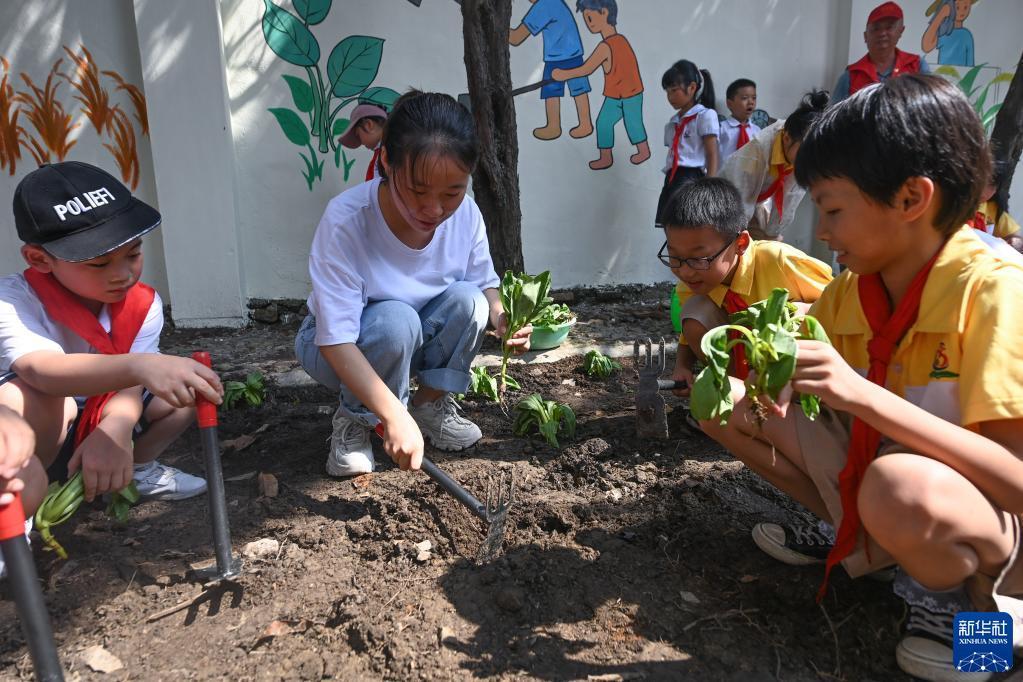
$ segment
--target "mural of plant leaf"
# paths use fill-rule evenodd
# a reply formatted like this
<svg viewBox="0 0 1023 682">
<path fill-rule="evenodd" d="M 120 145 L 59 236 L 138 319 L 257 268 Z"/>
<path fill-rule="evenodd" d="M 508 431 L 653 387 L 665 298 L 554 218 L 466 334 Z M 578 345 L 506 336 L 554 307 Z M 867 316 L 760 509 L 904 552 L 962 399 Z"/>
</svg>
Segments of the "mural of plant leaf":
<svg viewBox="0 0 1023 682">
<path fill-rule="evenodd" d="M 110 115 L 107 121 L 107 133 L 113 144 L 103 143 L 104 147 L 108 149 L 114 157 L 121 174 L 122 179 L 133 191 L 137 188 L 140 176 L 140 167 L 137 154 L 137 145 L 133 127 L 129 117 L 115 104 L 110 110 Z"/>
<path fill-rule="evenodd" d="M 80 45 L 81 54 L 76 53 L 65 45 L 63 49 L 74 64 L 74 73 L 73 77 L 63 74 L 58 75 L 80 94 L 73 97 L 83 105 L 83 112 L 93 125 L 98 135 L 103 135 L 105 126 L 111 124 L 114 116 L 110 103 L 109 94 L 100 82 L 100 72 L 91 54 L 84 45 Z"/>
<path fill-rule="evenodd" d="M 959 87 L 966 93 L 968 98 L 973 96 L 975 92 L 974 83 L 982 68 L 986 66 L 986 62 L 972 67 L 967 73 L 959 82 Z"/>
<path fill-rule="evenodd" d="M 139 122 L 143 136 L 148 136 L 149 132 L 148 123 L 147 105 L 144 94 L 140 88 L 128 82 L 115 71 L 109 70 L 101 72 L 105 75 L 111 78 L 117 82 L 116 90 L 125 92 L 131 101 L 135 111 L 135 117 Z"/>
<path fill-rule="evenodd" d="M 327 63 L 327 72 L 329 80 L 329 91 L 336 97 L 341 98 L 355 96 L 367 89 L 376 77 L 382 58 L 383 39 L 369 36 L 354 35 L 342 39 L 332 50 Z"/>
<path fill-rule="evenodd" d="M 294 144 L 300 146 L 307 146 L 310 141 L 310 135 L 309 131 L 297 113 L 290 109 L 284 108 L 270 108 L 269 111 L 274 115 L 287 138 Z"/>
<path fill-rule="evenodd" d="M 366 89 L 359 97 L 359 102 L 375 104 L 390 112 L 394 104 L 400 96 L 398 92 L 390 88 L 378 86 Z"/>
<path fill-rule="evenodd" d="M 1002 103 L 997 103 L 987 110 L 982 117 L 982 123 L 986 131 L 993 122 L 994 122 L 995 118 L 1002 107 Z"/>
<path fill-rule="evenodd" d="M 314 25 L 323 21 L 329 12 L 331 7 L 331 0 L 293 0 L 293 4 L 298 14 L 306 24 Z"/>
<path fill-rule="evenodd" d="M 335 119 L 332 130 L 332 136 L 335 137 L 345 134 L 344 133 L 347 129 L 350 122 L 349 119 L 341 118 L 343 119 Z"/>
<path fill-rule="evenodd" d="M 286 61 L 297 66 L 316 66 L 320 57 L 320 49 L 317 40 L 306 26 L 297 18 L 286 10 L 279 7 L 270 0 L 264 0 L 265 8 L 262 23 L 264 39 L 273 52 Z"/>
<path fill-rule="evenodd" d="M 284 80 L 286 81 L 290 89 L 293 101 L 297 109 L 304 113 L 312 111 L 314 104 L 313 92 L 308 82 L 295 76 L 287 75 L 283 75 Z"/>
<path fill-rule="evenodd" d="M 19 91 L 14 98 L 24 109 L 26 117 L 36 130 L 45 146 L 45 150 L 34 137 L 30 139 L 35 149 L 30 151 L 44 155 L 42 162 L 49 161 L 51 151 L 60 162 L 65 159 L 69 151 L 78 141 L 69 139 L 72 133 L 81 123 L 73 123 L 73 116 L 66 112 L 57 95 L 59 84 L 53 81 L 60 76 L 63 59 L 58 59 L 52 66 L 43 88 L 38 87 L 26 73 L 20 73 L 21 78 L 31 92 Z"/>
<path fill-rule="evenodd" d="M 4 57 L 0 56 L 0 67 L 2 71 L 0 78 L 0 169 L 9 168 L 10 175 L 14 176 L 17 162 L 21 157 L 20 147 L 24 144 L 25 131 L 18 123 L 20 112 L 15 100 L 14 88 L 9 84 L 10 64 Z"/>
<path fill-rule="evenodd" d="M 949 65 L 941 65 L 933 72 L 937 75 L 947 76 L 958 79 L 959 77 L 959 73 L 957 69 Z"/>
</svg>

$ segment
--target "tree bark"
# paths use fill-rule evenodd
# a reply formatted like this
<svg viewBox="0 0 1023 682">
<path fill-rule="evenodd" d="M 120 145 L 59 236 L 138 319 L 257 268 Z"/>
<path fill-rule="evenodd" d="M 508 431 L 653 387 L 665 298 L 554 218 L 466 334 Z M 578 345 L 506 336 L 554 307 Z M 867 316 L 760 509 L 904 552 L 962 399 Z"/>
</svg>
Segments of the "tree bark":
<svg viewBox="0 0 1023 682">
<path fill-rule="evenodd" d="M 474 196 L 486 224 L 491 253 L 498 276 L 508 269 L 520 272 L 524 269 L 521 236 L 521 213 L 519 199 L 517 129 L 513 99 L 511 95 L 510 54 L 508 39 L 511 21 L 511 0 L 462 0 L 464 56 L 469 93 L 480 142 L 480 160 L 473 175 Z"/>
<path fill-rule="evenodd" d="M 994 198 L 1000 215 L 1008 208 L 1009 190 L 1015 170 L 1023 150 L 1023 54 L 1021 57 L 1001 108 L 998 112 L 992 134 L 991 141 L 996 162 L 1002 164 L 1005 170 L 996 188 Z"/>
</svg>

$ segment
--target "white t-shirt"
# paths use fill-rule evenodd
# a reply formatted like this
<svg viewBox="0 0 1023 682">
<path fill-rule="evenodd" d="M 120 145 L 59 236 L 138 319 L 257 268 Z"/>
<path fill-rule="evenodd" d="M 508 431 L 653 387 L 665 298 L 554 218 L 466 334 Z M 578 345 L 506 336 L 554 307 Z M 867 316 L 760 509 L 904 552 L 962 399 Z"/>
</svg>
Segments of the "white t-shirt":
<svg viewBox="0 0 1023 682">
<path fill-rule="evenodd" d="M 378 201 L 378 189 L 382 180 L 378 178 L 347 190 L 329 202 L 315 234 L 309 259 L 312 292 L 307 304 L 316 321 L 316 346 L 356 342 L 359 336 L 362 311 L 370 303 L 386 300 L 402 301 L 418 311 L 456 282 L 465 281 L 484 289 L 499 287 L 499 282 L 491 259 L 484 221 L 475 202 L 467 195 L 452 216 L 437 227 L 430 243 L 422 249 L 414 249 L 401 242 L 385 223 Z"/>
<path fill-rule="evenodd" d="M 728 157 L 736 151 L 740 127 L 740 122 L 732 116 L 728 116 L 720 125 L 718 140 L 719 144 L 719 168 L 723 166 Z M 761 128 L 747 120 L 747 131 L 750 141 L 761 131 Z"/>
<path fill-rule="evenodd" d="M 97 352 L 86 341 L 63 325 L 49 318 L 41 301 L 23 275 L 19 273 L 0 278 L 0 371 L 7 372 L 18 358 L 35 351 L 46 350 L 67 353 L 92 353 Z M 131 348 L 132 353 L 159 353 L 159 340 L 163 325 L 163 310 L 160 295 L 156 294 L 145 320 Z M 111 325 L 108 307 L 104 305 L 98 317 L 101 326 L 109 332 Z"/>
<path fill-rule="evenodd" d="M 682 119 L 691 115 L 696 115 L 696 119 L 690 121 L 678 142 L 679 156 L 677 165 L 685 167 L 704 168 L 706 164 L 706 156 L 703 138 L 710 135 L 717 136 L 719 132 L 719 119 L 716 110 L 705 108 L 701 103 L 690 108 L 683 117 L 676 113 L 665 126 L 664 133 L 664 144 L 668 149 L 665 165 L 663 171 L 667 174 L 671 172 L 673 157 L 671 146 L 676 132 L 676 127 Z"/>
</svg>

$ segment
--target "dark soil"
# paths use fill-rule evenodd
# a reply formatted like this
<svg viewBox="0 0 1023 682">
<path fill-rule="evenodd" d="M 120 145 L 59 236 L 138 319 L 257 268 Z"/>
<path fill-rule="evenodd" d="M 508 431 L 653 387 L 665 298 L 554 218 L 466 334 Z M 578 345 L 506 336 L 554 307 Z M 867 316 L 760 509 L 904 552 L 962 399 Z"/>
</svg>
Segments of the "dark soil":
<svg viewBox="0 0 1023 682">
<path fill-rule="evenodd" d="M 193 605 L 150 623 L 147 617 L 201 593 L 188 564 L 213 558 L 206 499 L 142 504 L 124 526 L 105 518 L 102 509 L 84 510 L 57 532 L 72 558 L 64 563 L 34 546 L 63 661 L 75 679 L 206 680 L 431 679 L 796 679 L 899 680 L 894 654 L 902 608 L 888 585 L 870 580 L 853 581 L 837 570 L 823 604 L 814 603 L 822 569 L 782 566 L 758 550 L 749 536 L 752 525 L 763 520 L 794 520 L 803 512 L 707 438 L 684 427 L 680 408 L 670 414 L 671 440 L 643 442 L 634 436 L 634 376 L 628 369 L 605 381 L 587 379 L 579 370 L 580 358 L 515 368 L 523 390 L 508 397 L 511 404 L 530 391 L 570 404 L 579 417 L 578 435 L 557 451 L 541 440 L 514 437 L 510 420 L 496 404 L 465 401 L 465 412 L 486 434 L 480 444 L 461 454 L 427 452 L 442 468 L 479 495 L 500 472 L 514 471 L 516 489 L 502 557 L 482 566 L 473 561 L 482 536 L 480 524 L 422 473 L 403 473 L 386 463 L 379 472 L 354 481 L 330 479 L 323 471 L 335 398 L 325 389 L 275 387 L 272 376 L 292 369 L 292 325 L 232 331 L 174 332 L 164 339 L 164 352 L 183 353 L 205 346 L 228 379 L 258 366 L 272 378 L 264 405 L 221 412 L 221 441 L 255 433 L 255 443 L 240 452 L 227 448 L 223 461 L 235 550 L 263 537 L 280 541 L 279 552 L 247 563 L 239 582 L 209 591 Z M 32 669 L 9 595 L 0 589 L 0 677 L 29 679 Z M 176 444 L 165 460 L 195 473 L 202 470 L 198 436 L 194 429 Z M 82 664 L 81 651 L 98 643 L 120 658 L 125 668 L 105 676 Z M 255 472 L 271 472 L 281 484 L 277 498 L 259 497 Z M 613 303 L 594 301 L 605 318 L 614 319 Z M 427 558 L 415 546 L 426 539 L 433 545 Z"/>
</svg>

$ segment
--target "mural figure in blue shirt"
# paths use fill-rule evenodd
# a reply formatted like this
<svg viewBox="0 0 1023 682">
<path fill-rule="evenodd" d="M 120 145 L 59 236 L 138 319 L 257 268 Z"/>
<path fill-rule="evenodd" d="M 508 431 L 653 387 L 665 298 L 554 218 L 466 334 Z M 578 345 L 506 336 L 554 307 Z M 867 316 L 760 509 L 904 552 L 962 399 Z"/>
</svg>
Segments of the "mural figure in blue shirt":
<svg viewBox="0 0 1023 682">
<path fill-rule="evenodd" d="M 926 53 L 938 49 L 937 63 L 944 65 L 972 67 L 975 63 L 974 50 L 974 39 L 970 30 L 964 27 L 964 22 L 971 12 L 972 6 L 978 0 L 935 0 L 924 13 L 931 18 L 922 38 L 922 50 Z"/>
<path fill-rule="evenodd" d="M 532 6 L 523 18 L 519 26 L 509 31 L 509 43 L 513 46 L 519 45 L 531 36 L 542 35 L 544 68 L 543 81 L 551 81 L 540 89 L 540 98 L 545 101 L 546 125 L 533 130 L 534 137 L 543 140 L 557 139 L 561 134 L 561 99 L 564 95 L 566 85 L 576 104 L 578 124 L 568 132 L 574 138 L 584 138 L 593 132 L 588 93 L 591 89 L 588 77 L 582 76 L 563 82 L 553 81 L 551 75 L 554 69 L 572 69 L 583 65 L 583 48 L 579 30 L 571 10 L 564 0 L 530 0 Z"/>
</svg>

